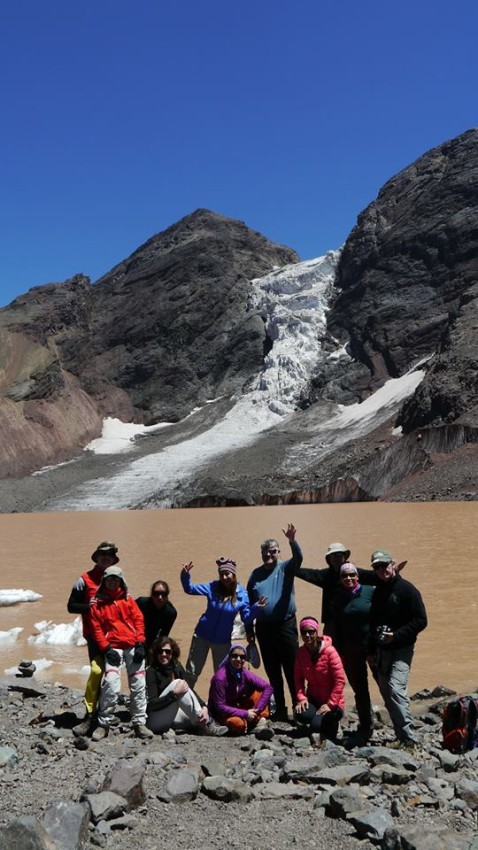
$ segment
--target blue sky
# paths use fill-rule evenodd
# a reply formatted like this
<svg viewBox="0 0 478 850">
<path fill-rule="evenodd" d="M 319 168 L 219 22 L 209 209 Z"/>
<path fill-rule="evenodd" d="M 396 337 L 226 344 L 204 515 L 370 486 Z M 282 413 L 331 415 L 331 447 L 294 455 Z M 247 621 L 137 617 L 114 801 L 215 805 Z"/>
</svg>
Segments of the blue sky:
<svg viewBox="0 0 478 850">
<path fill-rule="evenodd" d="M 359 212 L 374 199 L 384 182 L 427 150 L 477 124 L 478 12 L 476 1 L 392 3 L 303 0 L 245 0 L 241 3 L 213 0 L 129 0 L 84 0 L 80 3 L 23 0 L 3 5 L 0 22 L 1 105 L 0 162 L 0 305 L 34 285 L 63 280 L 81 271 L 95 280 L 154 234 L 202 206 L 239 219 L 274 240 L 292 246 L 305 260 L 340 246 L 354 225 Z"/>
</svg>

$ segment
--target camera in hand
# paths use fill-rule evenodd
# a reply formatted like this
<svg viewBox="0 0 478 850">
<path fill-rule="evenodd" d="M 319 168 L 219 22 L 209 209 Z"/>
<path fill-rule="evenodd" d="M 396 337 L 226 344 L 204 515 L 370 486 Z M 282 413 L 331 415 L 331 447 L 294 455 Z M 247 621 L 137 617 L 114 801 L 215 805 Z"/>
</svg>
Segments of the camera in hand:
<svg viewBox="0 0 478 850">
<path fill-rule="evenodd" d="M 382 644 L 386 643 L 386 637 L 391 631 L 388 625 L 381 625 L 376 628 L 376 637 L 377 643 Z"/>
</svg>

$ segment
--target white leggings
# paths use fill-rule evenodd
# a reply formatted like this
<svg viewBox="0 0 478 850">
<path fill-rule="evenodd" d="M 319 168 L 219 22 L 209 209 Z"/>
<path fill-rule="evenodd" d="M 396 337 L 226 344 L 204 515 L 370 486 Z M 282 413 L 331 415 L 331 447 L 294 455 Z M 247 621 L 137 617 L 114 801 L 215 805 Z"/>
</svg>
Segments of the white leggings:
<svg viewBox="0 0 478 850">
<path fill-rule="evenodd" d="M 147 726 L 154 732 L 162 732 L 166 731 L 170 728 L 177 728 L 186 729 L 197 728 L 202 709 L 197 697 L 190 688 L 186 693 L 181 695 L 171 703 L 165 707 L 149 713 L 147 721 Z M 180 679 L 173 680 L 162 692 L 161 696 L 165 695 L 171 692 Z"/>
<path fill-rule="evenodd" d="M 139 663 L 134 662 L 134 647 L 124 649 L 116 649 L 122 658 L 122 663 L 126 668 L 131 697 L 130 702 L 130 712 L 133 725 L 143 725 L 146 720 L 146 697 L 145 674 L 145 664 L 144 660 Z M 112 666 L 105 659 L 105 669 L 101 689 L 98 720 L 101 726 L 110 726 L 117 705 L 121 684 L 121 665 L 117 667 Z"/>
</svg>

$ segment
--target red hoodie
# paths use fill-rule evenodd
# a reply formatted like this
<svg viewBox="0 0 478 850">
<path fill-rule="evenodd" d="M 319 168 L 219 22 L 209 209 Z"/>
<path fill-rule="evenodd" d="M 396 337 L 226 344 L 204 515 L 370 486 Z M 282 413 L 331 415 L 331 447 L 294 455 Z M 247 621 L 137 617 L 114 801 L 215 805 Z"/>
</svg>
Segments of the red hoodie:
<svg viewBox="0 0 478 850">
<path fill-rule="evenodd" d="M 120 586 L 113 592 L 102 585 L 98 594 L 96 603 L 91 610 L 91 631 L 94 639 L 100 650 L 104 651 L 109 646 L 118 649 L 125 649 L 133 646 L 137 643 L 145 641 L 144 624 L 143 615 L 133 598 L 128 596 L 124 585 Z"/>
<path fill-rule="evenodd" d="M 323 635 L 321 647 L 317 660 L 313 663 L 311 654 L 306 646 L 301 646 L 296 654 L 294 670 L 294 679 L 298 702 L 309 698 L 319 706 L 325 703 L 332 709 L 336 707 L 345 708 L 344 688 L 346 680 L 344 669 L 340 657 L 332 644 L 332 639 L 327 635 Z"/>
</svg>

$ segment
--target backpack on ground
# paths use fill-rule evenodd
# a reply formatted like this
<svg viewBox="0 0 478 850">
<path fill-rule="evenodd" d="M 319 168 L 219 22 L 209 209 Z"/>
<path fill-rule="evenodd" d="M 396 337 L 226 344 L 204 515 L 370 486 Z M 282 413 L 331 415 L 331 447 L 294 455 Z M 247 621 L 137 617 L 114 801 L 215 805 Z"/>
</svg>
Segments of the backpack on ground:
<svg viewBox="0 0 478 850">
<path fill-rule="evenodd" d="M 477 728 L 478 716 L 478 699 L 471 696 L 463 696 L 448 703 L 445 707 L 442 716 L 442 724 L 443 746 L 451 752 L 457 754 L 463 753 L 472 749 L 478 745 L 478 732 Z"/>
</svg>

